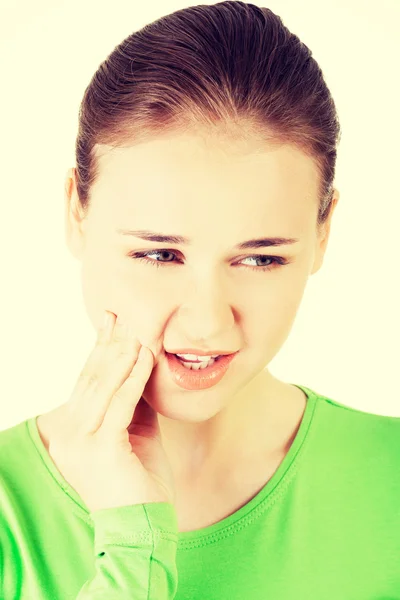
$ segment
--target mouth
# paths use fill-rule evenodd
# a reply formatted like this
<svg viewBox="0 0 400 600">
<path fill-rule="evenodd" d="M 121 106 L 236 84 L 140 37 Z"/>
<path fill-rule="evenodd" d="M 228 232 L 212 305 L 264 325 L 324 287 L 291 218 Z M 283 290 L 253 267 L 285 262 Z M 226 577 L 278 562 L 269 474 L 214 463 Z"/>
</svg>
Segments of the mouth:
<svg viewBox="0 0 400 600">
<path fill-rule="evenodd" d="M 191 358 L 186 358 L 179 353 L 174 353 L 164 350 L 165 355 L 168 357 L 174 357 L 179 360 L 183 362 L 198 364 L 205 362 L 209 362 L 210 360 L 217 361 L 222 358 L 232 356 L 238 352 L 228 353 L 223 353 L 219 354 L 215 353 L 211 354 L 203 354 L 205 355 L 200 354 L 194 355 L 196 354 L 190 355 L 188 352 L 187 354 Z"/>
<path fill-rule="evenodd" d="M 224 355 L 218 355 L 218 356 L 213 355 L 213 356 L 204 355 L 204 359 L 201 360 L 197 358 L 186 359 L 174 353 L 165 352 L 166 356 L 176 360 L 188 368 L 195 369 L 202 369 L 206 368 L 219 361 Z M 225 355 L 226 357 L 231 355 Z M 197 355 L 198 357 L 201 355 Z"/>
<path fill-rule="evenodd" d="M 176 355 L 176 354 L 165 351 L 169 370 L 172 380 L 179 386 L 187 390 L 199 390 L 208 388 L 217 384 L 224 376 L 235 357 L 238 352 L 226 355 L 220 355 L 214 358 L 208 358 L 204 361 L 192 360 L 186 361 Z"/>
</svg>

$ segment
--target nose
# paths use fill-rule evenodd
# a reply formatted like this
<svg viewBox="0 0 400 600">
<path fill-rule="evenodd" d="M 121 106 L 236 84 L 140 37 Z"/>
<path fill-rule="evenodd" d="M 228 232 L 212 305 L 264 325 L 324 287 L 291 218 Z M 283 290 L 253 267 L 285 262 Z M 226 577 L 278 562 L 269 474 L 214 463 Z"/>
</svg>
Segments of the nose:
<svg viewBox="0 0 400 600">
<path fill-rule="evenodd" d="M 184 303 L 181 304 L 178 311 L 178 323 L 181 334 L 181 343 L 186 342 L 188 346 L 199 347 L 225 347 L 227 343 L 230 348 L 232 344 L 232 339 L 225 339 L 235 323 L 235 317 L 234 312 L 227 297 L 226 290 L 222 289 L 221 282 L 217 283 L 208 280 L 206 284 L 196 287 Z"/>
</svg>

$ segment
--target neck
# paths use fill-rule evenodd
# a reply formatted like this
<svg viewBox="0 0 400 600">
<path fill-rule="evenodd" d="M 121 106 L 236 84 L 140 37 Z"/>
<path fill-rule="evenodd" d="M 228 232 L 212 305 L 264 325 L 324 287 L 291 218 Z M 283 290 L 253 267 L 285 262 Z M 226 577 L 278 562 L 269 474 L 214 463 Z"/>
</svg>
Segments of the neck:
<svg viewBox="0 0 400 600">
<path fill-rule="evenodd" d="M 219 411 L 203 422 L 190 422 L 168 418 L 158 412 L 158 416 L 163 446 L 173 471 L 176 481 L 185 484 L 205 479 L 210 480 L 220 479 L 223 474 L 234 471 L 240 465 L 269 460 L 286 453 L 299 426 L 305 409 L 306 397 L 300 389 L 275 379 L 266 369 L 258 376 L 233 399 L 229 399 Z"/>
</svg>

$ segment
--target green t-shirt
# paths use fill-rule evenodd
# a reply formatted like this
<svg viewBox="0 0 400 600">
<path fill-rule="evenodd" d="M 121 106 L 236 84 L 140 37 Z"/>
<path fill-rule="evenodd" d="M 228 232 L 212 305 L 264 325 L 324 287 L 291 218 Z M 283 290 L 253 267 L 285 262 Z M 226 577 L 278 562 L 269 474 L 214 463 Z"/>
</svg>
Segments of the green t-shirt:
<svg viewBox="0 0 400 600">
<path fill-rule="evenodd" d="M 373 414 L 354 409 L 318 394 L 304 386 L 294 384 L 307 394 L 306 410 L 294 441 L 281 464 L 261 491 L 232 515 L 213 525 L 194 531 L 179 532 L 175 507 L 169 503 L 149 503 L 89 512 L 77 493 L 63 478 L 52 462 L 41 441 L 34 417 L 0 432 L 0 600 L 268 600 L 400 600 L 400 418 Z"/>
</svg>

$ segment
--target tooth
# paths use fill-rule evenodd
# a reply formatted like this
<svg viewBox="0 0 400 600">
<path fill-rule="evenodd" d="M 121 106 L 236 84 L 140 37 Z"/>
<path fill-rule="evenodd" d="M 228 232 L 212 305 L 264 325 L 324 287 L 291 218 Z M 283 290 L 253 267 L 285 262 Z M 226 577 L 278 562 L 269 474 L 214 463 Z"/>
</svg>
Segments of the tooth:
<svg viewBox="0 0 400 600">
<path fill-rule="evenodd" d="M 186 359 L 189 361 L 193 360 L 197 360 L 197 356 L 193 354 L 177 354 L 178 357 Z"/>
<path fill-rule="evenodd" d="M 191 354 L 176 354 L 178 357 L 188 361 L 188 362 L 193 361 L 206 361 L 212 358 L 216 358 L 217 356 L 218 355 L 203 356 Z"/>
<path fill-rule="evenodd" d="M 186 368 L 191 369 L 197 370 L 207 368 L 205 367 L 209 366 L 215 362 L 215 359 L 208 360 L 210 361 L 198 363 L 186 362 L 182 360 L 181 361 L 181 362 Z"/>
</svg>

